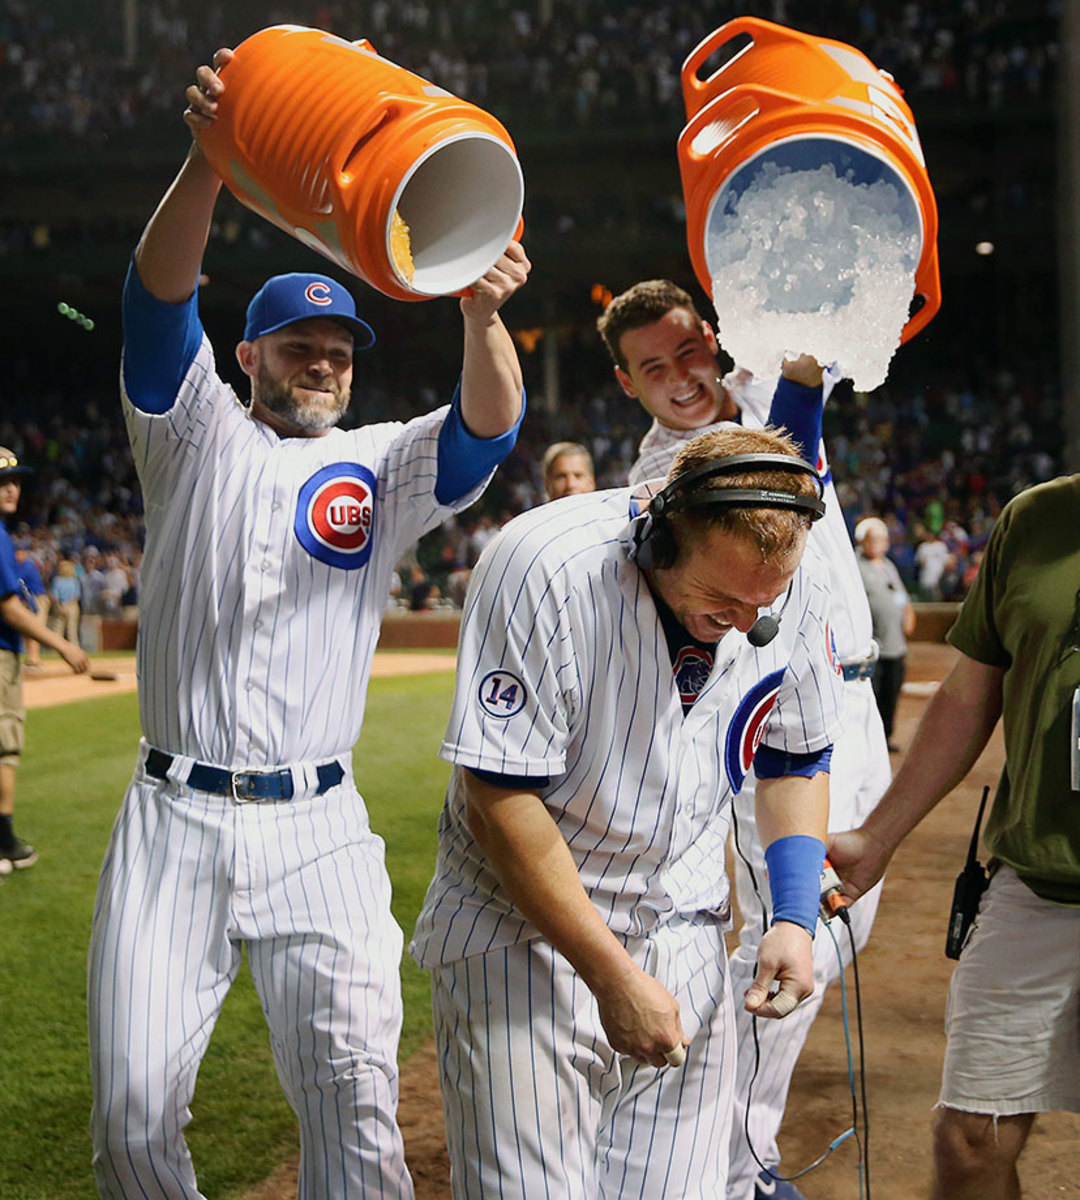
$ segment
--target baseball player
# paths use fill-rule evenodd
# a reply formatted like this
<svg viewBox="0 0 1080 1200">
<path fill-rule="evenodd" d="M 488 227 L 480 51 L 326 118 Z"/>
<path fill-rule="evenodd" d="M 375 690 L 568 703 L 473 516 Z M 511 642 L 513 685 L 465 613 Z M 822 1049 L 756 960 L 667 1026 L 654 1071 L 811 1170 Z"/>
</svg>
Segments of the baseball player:
<svg viewBox="0 0 1080 1200">
<path fill-rule="evenodd" d="M 17 768 L 24 745 L 24 709 L 21 655 L 23 638 L 31 638 L 56 651 L 76 673 L 86 673 L 91 662 L 83 650 L 48 627 L 31 605 L 34 600 L 20 576 L 16 553 L 3 520 L 16 512 L 21 493 L 21 479 L 32 472 L 10 448 L 0 447 L 0 876 L 31 867 L 38 860 L 34 847 L 22 841 L 15 832 L 14 819 Z"/>
<path fill-rule="evenodd" d="M 873 809 L 891 780 L 888 751 L 870 680 L 876 656 L 869 605 L 820 439 L 823 399 L 834 383 L 810 357 L 786 361 L 781 381 L 761 382 L 742 369 L 719 378 L 717 337 L 700 315 L 688 293 L 666 280 L 640 282 L 615 299 L 597 324 L 613 359 L 617 381 L 654 417 L 629 476 L 632 483 L 663 476 L 680 447 L 703 430 L 735 421 L 752 428 L 767 423 L 792 430 L 806 457 L 816 462 L 826 482 L 826 516 L 812 528 L 811 539 L 828 565 L 832 598 L 830 621 L 845 680 L 842 730 L 834 748 L 830 781 L 829 828 L 845 829 Z M 833 940 L 820 932 L 814 943 L 815 991 L 782 1025 L 758 1024 L 755 1041 L 752 1017 L 741 1005 L 736 1008 L 739 1056 L 728 1190 L 729 1200 L 769 1197 L 800 1200 L 802 1192 L 782 1176 L 777 1140 L 793 1070 L 828 986 L 841 972 Z M 731 982 L 737 998 L 752 982 L 769 896 L 762 884 L 766 864 L 753 818 L 754 774 L 751 770 L 736 803 L 736 892 L 743 920 L 739 944 L 731 959 Z M 851 927 L 859 949 L 868 939 L 880 896 L 880 884 L 851 909 Z M 851 954 L 847 937 L 840 940 L 846 967 Z"/>
<path fill-rule="evenodd" d="M 270 1031 L 279 1078 L 301 1126 L 300 1195 L 315 1198 L 412 1197 L 396 1119 L 402 935 L 392 916 L 382 840 L 372 832 L 351 771 L 351 749 L 360 732 L 370 667 L 395 563 L 412 541 L 473 500 L 515 439 L 524 401 L 518 361 L 497 309 L 525 280 L 530 264 L 515 242 L 462 301 L 466 363 L 451 404 L 405 424 L 390 422 L 346 432 L 336 427 L 349 399 L 354 353 L 375 340 L 346 289 L 323 274 L 275 276 L 255 293 L 235 356 L 252 383 L 246 406 L 220 378 L 197 311 L 197 280 L 220 183 L 198 148 L 197 133 L 214 119 L 223 84 L 215 69 L 203 66 L 184 115 L 197 140 L 136 248 L 124 291 L 123 408 L 145 498 L 147 531 L 138 655 L 143 740 L 102 871 L 88 961 L 95 1177 L 102 1197 L 200 1197 L 183 1134 L 200 1060 L 245 948 Z"/>
<path fill-rule="evenodd" d="M 734 1062 L 733 1017 L 723 932 L 730 913 L 723 858 L 731 805 L 759 745 L 758 817 L 769 854 L 776 921 L 761 942 L 758 973 L 746 1002 L 763 1017 L 781 1017 L 812 991 L 811 938 L 818 900 L 829 752 L 843 692 L 827 629 L 828 585 L 815 554 L 801 558 L 819 489 L 787 439 L 772 433 L 738 430 L 712 433 L 686 446 L 649 511 L 629 488 L 572 496 L 517 517 L 488 546 L 473 574 L 463 618 L 455 699 L 441 754 L 455 764 L 440 823 L 436 874 L 417 922 L 411 952 L 431 973 L 453 1196 L 545 1197 L 628 1196 L 712 1200 L 724 1193 Z M 749 636 L 763 621 L 777 626 L 754 647 Z"/>
</svg>

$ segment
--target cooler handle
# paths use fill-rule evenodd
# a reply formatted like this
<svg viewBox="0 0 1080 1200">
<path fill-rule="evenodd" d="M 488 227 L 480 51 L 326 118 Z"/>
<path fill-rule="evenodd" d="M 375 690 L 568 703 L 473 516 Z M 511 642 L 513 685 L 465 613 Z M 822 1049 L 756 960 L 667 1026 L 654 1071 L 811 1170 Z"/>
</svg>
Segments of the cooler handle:
<svg viewBox="0 0 1080 1200">
<path fill-rule="evenodd" d="M 747 33 L 753 40 L 743 53 L 758 45 L 780 44 L 798 39 L 802 36 L 783 26 L 754 17 L 738 17 L 726 23 L 704 39 L 690 54 L 684 62 L 681 72 L 684 101 L 688 118 L 694 115 L 716 91 L 716 84 L 729 64 L 727 62 L 705 80 L 699 78 L 698 73 L 703 64 L 720 48 L 736 37 Z"/>
</svg>

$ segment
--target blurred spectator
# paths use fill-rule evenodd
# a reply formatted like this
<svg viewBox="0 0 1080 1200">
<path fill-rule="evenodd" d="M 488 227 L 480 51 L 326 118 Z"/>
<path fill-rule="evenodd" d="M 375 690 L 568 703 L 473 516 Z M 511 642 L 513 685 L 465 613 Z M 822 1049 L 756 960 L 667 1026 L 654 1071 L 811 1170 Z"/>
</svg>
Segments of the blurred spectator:
<svg viewBox="0 0 1080 1200">
<path fill-rule="evenodd" d="M 543 456 L 541 464 L 545 492 L 549 502 L 567 495 L 587 493 L 596 490 L 596 485 L 593 460 L 588 450 L 577 442 L 556 442 L 548 447 Z"/>
<path fill-rule="evenodd" d="M 99 595 L 100 615 L 116 618 L 120 613 L 124 597 L 128 591 L 129 585 L 127 572 L 121 564 L 119 557 L 115 554 L 108 554 L 104 556 L 101 585 Z"/>
<path fill-rule="evenodd" d="M 872 635 L 878 646 L 878 655 L 872 678 L 872 684 L 890 752 L 900 748 L 892 741 L 896 708 L 905 675 L 907 640 L 915 630 L 915 612 L 895 564 L 887 556 L 890 542 L 887 524 L 876 516 L 859 520 L 855 528 L 857 559 L 872 616 Z"/>
<path fill-rule="evenodd" d="M 79 640 L 79 628 L 81 588 L 77 576 L 75 563 L 69 559 L 63 559 L 59 564 L 50 586 L 52 609 L 50 616 L 50 625 L 66 639 L 76 644 Z"/>
<path fill-rule="evenodd" d="M 941 581 L 952 557 L 946 544 L 939 534 L 924 526 L 921 530 L 919 543 L 915 550 L 915 559 L 918 570 L 918 582 L 921 599 L 934 601 L 942 599 Z"/>
</svg>

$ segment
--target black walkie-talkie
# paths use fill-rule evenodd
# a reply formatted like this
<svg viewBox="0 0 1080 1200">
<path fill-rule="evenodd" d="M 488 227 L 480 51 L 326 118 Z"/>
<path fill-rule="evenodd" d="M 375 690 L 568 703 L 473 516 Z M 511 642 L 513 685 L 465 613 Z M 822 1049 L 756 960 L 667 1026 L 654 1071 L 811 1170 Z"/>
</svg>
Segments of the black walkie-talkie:
<svg viewBox="0 0 1080 1200">
<path fill-rule="evenodd" d="M 987 871 L 977 859 L 978 840 L 981 822 L 989 792 L 988 785 L 984 789 L 965 865 L 956 880 L 945 948 L 945 953 L 948 958 L 956 960 L 960 958 L 963 947 L 978 909 L 980 899 L 989 882 Z"/>
</svg>

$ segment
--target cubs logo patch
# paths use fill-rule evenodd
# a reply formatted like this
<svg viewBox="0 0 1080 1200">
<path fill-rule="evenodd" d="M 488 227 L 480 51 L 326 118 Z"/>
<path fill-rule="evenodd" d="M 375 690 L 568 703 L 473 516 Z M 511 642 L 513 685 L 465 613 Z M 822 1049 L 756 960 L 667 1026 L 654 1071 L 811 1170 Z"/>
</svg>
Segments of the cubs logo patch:
<svg viewBox="0 0 1080 1200">
<path fill-rule="evenodd" d="M 332 303 L 333 298 L 330 288 L 325 282 L 315 281 L 308 285 L 305 291 L 305 298 L 311 303 L 321 307 L 328 306 Z"/>
<path fill-rule="evenodd" d="M 366 467 L 356 463 L 341 462 L 322 467 L 300 489 L 294 521 L 294 531 L 299 542 L 313 557 L 331 566 L 352 570 L 364 566 L 370 558 L 374 538 L 376 480 L 374 474 Z"/>
<path fill-rule="evenodd" d="M 477 693 L 477 698 L 480 705 L 487 714 L 495 718 L 506 719 L 519 713 L 524 707 L 527 696 L 527 692 L 524 682 L 511 671 L 500 669 L 486 674 L 481 681 Z"/>
<path fill-rule="evenodd" d="M 767 719 L 776 701 L 785 670 L 783 668 L 769 674 L 757 682 L 741 700 L 728 727 L 725 743 L 725 767 L 732 789 L 736 792 L 741 788 L 762 739 Z"/>
<path fill-rule="evenodd" d="M 835 645 L 835 639 L 832 632 L 830 624 L 826 622 L 824 628 L 824 633 L 826 645 L 826 653 L 831 666 L 834 672 L 839 676 L 843 677 L 843 666 Z"/>
<path fill-rule="evenodd" d="M 692 705 L 705 687 L 713 666 L 713 655 L 704 650 L 694 646 L 684 646 L 678 653 L 673 668 L 676 685 L 683 705 Z"/>
<path fill-rule="evenodd" d="M 831 470 L 829 467 L 825 453 L 824 441 L 819 443 L 819 448 L 815 466 L 818 473 L 824 484 L 831 482 Z"/>
</svg>

